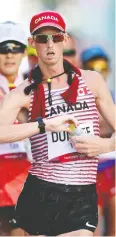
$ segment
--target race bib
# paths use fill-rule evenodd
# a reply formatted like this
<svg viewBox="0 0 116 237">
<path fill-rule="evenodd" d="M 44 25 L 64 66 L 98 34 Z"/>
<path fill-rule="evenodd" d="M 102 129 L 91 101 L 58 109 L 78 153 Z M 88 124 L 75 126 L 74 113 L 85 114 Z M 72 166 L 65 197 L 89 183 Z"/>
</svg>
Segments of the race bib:
<svg viewBox="0 0 116 237">
<path fill-rule="evenodd" d="M 26 152 L 25 146 L 23 141 L 19 141 L 21 142 L 6 143 L 0 144 L 0 156 L 5 156 L 5 154 L 7 158 L 7 156 L 7 154 L 11 154 L 11 156 L 8 156 L 9 157 L 11 157 L 12 158 L 12 154 L 27 153 Z"/>
<path fill-rule="evenodd" d="M 63 131 L 64 132 L 47 132 L 48 148 L 48 160 L 54 162 L 65 162 L 77 160 L 78 160 L 80 156 L 80 158 L 85 157 L 85 155 L 83 154 L 79 154 L 75 148 L 74 148 L 69 140 L 69 135 L 68 133 Z M 76 127 L 75 133 L 77 133 L 77 135 L 83 135 L 94 135 L 93 124 L 92 120 L 82 124 L 80 124 L 77 129 Z M 82 133 L 80 134 L 80 130 Z"/>
</svg>

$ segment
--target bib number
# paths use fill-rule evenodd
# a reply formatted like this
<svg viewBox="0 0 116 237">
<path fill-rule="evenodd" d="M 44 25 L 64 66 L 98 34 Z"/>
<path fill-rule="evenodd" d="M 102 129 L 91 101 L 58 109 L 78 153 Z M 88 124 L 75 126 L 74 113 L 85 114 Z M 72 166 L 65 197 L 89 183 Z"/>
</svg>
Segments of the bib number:
<svg viewBox="0 0 116 237">
<path fill-rule="evenodd" d="M 75 148 L 72 145 L 69 140 L 69 134 L 66 132 L 57 132 L 59 133 L 53 132 L 47 132 L 48 148 L 48 160 L 54 162 L 58 162 L 73 161 L 78 159 L 79 158 L 79 154 Z M 82 124 L 81 124 L 76 128 L 74 133 L 76 133 L 72 135 L 94 135 L 93 124 L 92 120 Z M 82 153 L 81 156 L 82 158 Z"/>
</svg>

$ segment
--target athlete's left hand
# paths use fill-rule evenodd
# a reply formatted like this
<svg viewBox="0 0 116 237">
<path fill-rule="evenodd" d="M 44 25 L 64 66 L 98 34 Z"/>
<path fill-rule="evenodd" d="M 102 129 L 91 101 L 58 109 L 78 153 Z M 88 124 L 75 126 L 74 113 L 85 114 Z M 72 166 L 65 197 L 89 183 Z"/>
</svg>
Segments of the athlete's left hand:
<svg viewBox="0 0 116 237">
<path fill-rule="evenodd" d="M 81 153 L 85 154 L 90 157 L 97 156 L 103 153 L 106 153 L 110 151 L 110 139 L 106 138 L 102 138 L 98 136 L 90 135 L 92 136 L 71 136 L 71 141 L 73 145 L 77 150 L 80 154 Z"/>
<path fill-rule="evenodd" d="M 72 131 L 70 127 L 68 126 L 71 124 L 72 124 L 76 127 L 77 127 L 79 123 L 78 122 L 76 118 L 74 116 L 70 115 L 61 115 L 63 116 L 59 116 L 54 118 L 48 119 L 44 119 L 44 122 L 46 126 L 45 125 L 46 131 L 58 132 L 63 131 L 65 131 L 71 133 Z"/>
</svg>

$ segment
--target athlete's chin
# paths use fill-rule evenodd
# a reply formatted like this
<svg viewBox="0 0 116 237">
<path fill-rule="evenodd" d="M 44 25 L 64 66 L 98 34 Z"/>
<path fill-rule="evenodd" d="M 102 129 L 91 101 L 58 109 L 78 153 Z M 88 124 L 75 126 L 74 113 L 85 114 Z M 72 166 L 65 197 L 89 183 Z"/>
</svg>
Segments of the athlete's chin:
<svg viewBox="0 0 116 237">
<path fill-rule="evenodd" d="M 56 65 L 57 64 L 57 60 L 47 60 L 46 63 L 46 65 L 51 65 L 49 66 Z"/>
</svg>

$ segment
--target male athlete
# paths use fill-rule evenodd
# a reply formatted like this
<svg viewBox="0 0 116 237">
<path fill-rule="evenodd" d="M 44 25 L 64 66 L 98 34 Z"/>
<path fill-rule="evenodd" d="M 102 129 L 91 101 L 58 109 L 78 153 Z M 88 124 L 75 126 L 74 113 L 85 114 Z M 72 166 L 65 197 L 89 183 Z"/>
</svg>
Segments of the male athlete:
<svg viewBox="0 0 116 237">
<path fill-rule="evenodd" d="M 114 138 L 104 139 L 99 137 L 99 126 L 98 109 L 102 115 L 107 121 L 115 132 L 114 119 L 115 121 L 114 106 L 112 99 L 104 81 L 98 73 L 94 72 L 81 70 L 72 66 L 68 61 L 63 61 L 63 44 L 68 38 L 66 31 L 66 25 L 62 17 L 59 13 L 50 11 L 44 11 L 32 17 L 30 24 L 30 30 L 31 36 L 28 43 L 37 50 L 38 58 L 38 66 L 32 70 L 27 80 L 14 90 L 6 97 L 1 106 L 2 118 L 0 115 L 0 123 L 4 125 L 10 126 L 17 117 L 24 123 L 28 121 L 30 124 L 22 124 L 17 134 L 18 139 L 28 135 L 34 135 L 30 138 L 32 154 L 34 161 L 31 168 L 23 189 L 17 203 L 15 217 L 12 221 L 16 229 L 12 230 L 12 235 L 38 235 L 55 236 L 59 235 L 66 236 L 92 236 L 97 226 L 98 218 L 96 187 L 96 179 L 98 160 L 96 156 L 102 153 L 114 150 Z M 43 121 L 49 123 L 51 118 L 59 117 L 61 115 L 74 115 L 79 123 L 78 128 L 84 132 L 84 136 L 71 136 L 65 132 L 47 131 Z M 34 126 L 36 135 L 31 133 L 31 125 Z M 39 134 L 37 134 L 37 122 L 39 127 Z M 4 116 L 10 112 L 9 117 Z M 23 113 L 20 112 L 23 107 Z"/>
</svg>

